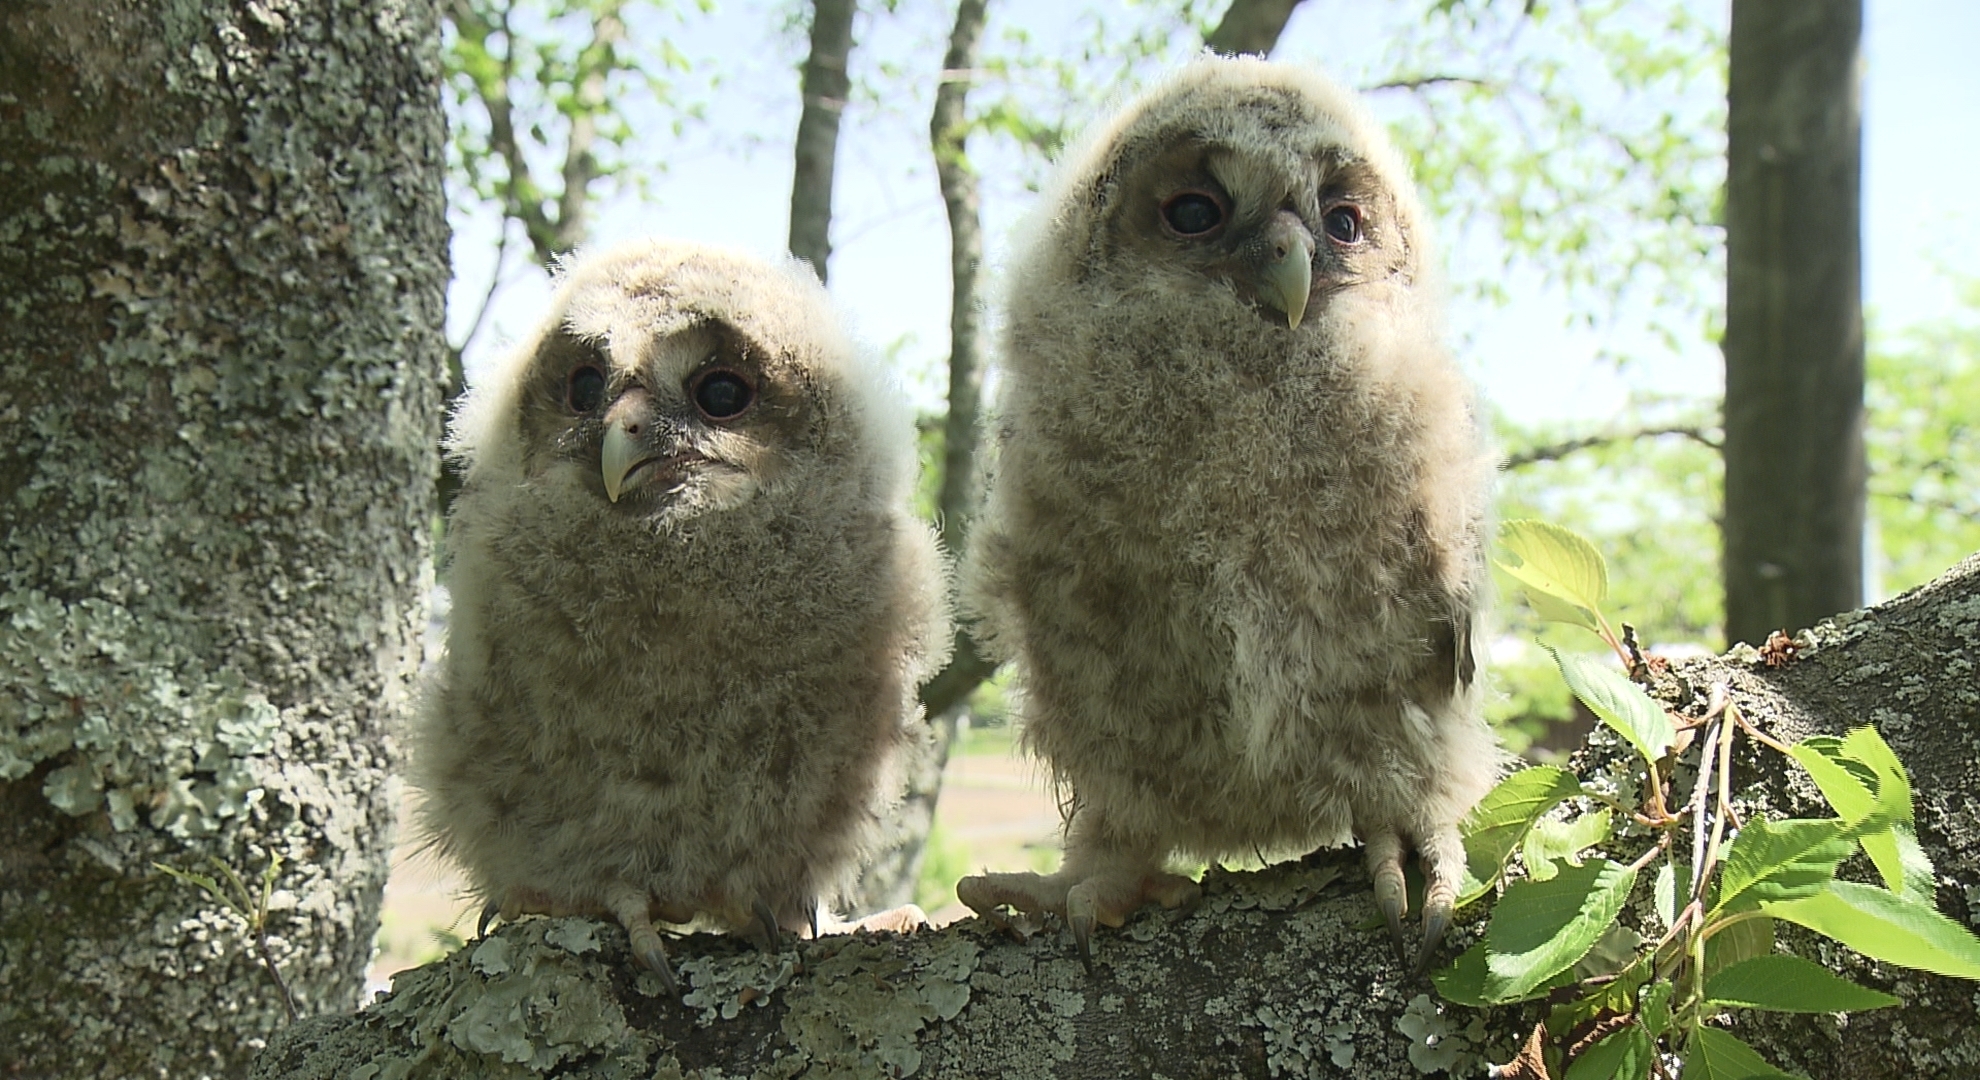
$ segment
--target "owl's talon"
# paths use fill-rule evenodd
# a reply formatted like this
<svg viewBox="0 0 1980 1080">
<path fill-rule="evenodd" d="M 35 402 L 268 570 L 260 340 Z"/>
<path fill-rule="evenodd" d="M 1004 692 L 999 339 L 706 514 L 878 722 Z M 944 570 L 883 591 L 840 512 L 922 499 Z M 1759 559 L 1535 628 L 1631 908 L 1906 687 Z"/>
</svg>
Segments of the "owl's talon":
<svg viewBox="0 0 1980 1080">
<path fill-rule="evenodd" d="M 490 926 L 500 914 L 500 905 L 492 899 L 485 903 L 478 917 L 476 932 L 476 939 L 486 938 Z"/>
<path fill-rule="evenodd" d="M 649 926 L 642 931 L 631 936 L 631 947 L 638 962 L 659 977 L 667 996 L 678 997 L 680 993 L 678 985 L 662 943 L 656 931 Z"/>
<path fill-rule="evenodd" d="M 1412 973 L 1419 976 L 1425 973 L 1442 942 L 1452 920 L 1452 907 L 1448 904 L 1433 905 L 1426 901 L 1423 923 L 1423 939 L 1412 966 Z"/>
<path fill-rule="evenodd" d="M 1091 977 L 1095 975 L 1095 970 L 1090 938 L 1096 919 L 1090 914 L 1072 915 L 1067 920 L 1076 944 L 1080 958 L 1087 975 Z"/>
<path fill-rule="evenodd" d="M 764 952 L 776 952 L 783 946 L 782 932 L 775 914 L 764 900 L 758 897 L 753 906 L 753 912 L 757 924 L 756 928 L 762 935 L 759 945 Z"/>
</svg>

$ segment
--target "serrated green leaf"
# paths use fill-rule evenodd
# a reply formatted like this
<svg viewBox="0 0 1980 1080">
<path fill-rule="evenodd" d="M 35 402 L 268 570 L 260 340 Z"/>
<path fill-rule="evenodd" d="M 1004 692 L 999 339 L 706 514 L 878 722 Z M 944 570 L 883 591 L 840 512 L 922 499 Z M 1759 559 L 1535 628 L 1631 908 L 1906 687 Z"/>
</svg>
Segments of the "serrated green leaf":
<svg viewBox="0 0 1980 1080">
<path fill-rule="evenodd" d="M 1681 1080 L 1800 1080 L 1792 1074 L 1785 1073 L 1769 1064 L 1750 1046 L 1729 1033 L 1709 1027 L 1700 1027 L 1694 1031 L 1686 1047 Z"/>
<path fill-rule="evenodd" d="M 1825 1013 L 1867 1010 L 1902 1004 L 1898 998 L 1854 984 L 1807 960 L 1784 953 L 1752 958 L 1729 966 L 1706 980 L 1707 1006 L 1740 1007 L 1782 1012 Z"/>
<path fill-rule="evenodd" d="M 1672 1017 L 1670 1003 L 1675 987 L 1670 981 L 1659 981 L 1644 988 L 1639 1001 L 1638 1018 L 1653 1037 L 1662 1035 L 1670 1026 Z"/>
<path fill-rule="evenodd" d="M 1509 558 L 1495 561 L 1502 569 L 1525 587 L 1530 603 L 1543 619 L 1565 622 L 1599 632 L 1601 604 L 1607 599 L 1607 568 L 1597 549 L 1577 533 L 1553 524 L 1532 520 L 1516 520 L 1503 523 L 1499 531 L 1500 545 Z"/>
<path fill-rule="evenodd" d="M 1563 868 L 1554 879 L 1544 882 L 1520 881 L 1512 884 L 1494 908 L 1485 938 L 1487 975 L 1483 988 L 1484 995 L 1497 1002 L 1518 1000 L 1581 960 L 1614 921 L 1636 879 L 1634 869 L 1602 859 L 1590 859 L 1583 866 Z"/>
<path fill-rule="evenodd" d="M 1432 973 L 1432 984 L 1445 1000 L 1472 1007 L 1482 1007 L 1503 1003 L 1503 999 L 1487 997 L 1486 984 L 1490 976 L 1487 964 L 1487 944 L 1481 940 L 1456 959 L 1449 968 Z M 1551 979 L 1531 990 L 1521 1000 L 1542 996 L 1555 989 L 1573 983 L 1572 970 L 1563 970 Z"/>
<path fill-rule="evenodd" d="M 1678 902 L 1677 863 L 1666 861 L 1661 864 L 1653 881 L 1652 893 L 1654 910 L 1662 926 L 1667 929 L 1674 923 L 1680 906 Z"/>
<path fill-rule="evenodd" d="M 1762 903 L 1762 910 L 1775 917 L 1791 921 L 1832 938 L 1871 958 L 1937 974 L 1980 980 L 1980 939 L 1923 900 L 1852 882 L 1831 881 L 1820 892 L 1804 898 Z"/>
<path fill-rule="evenodd" d="M 1759 901 L 1788 900 L 1815 894 L 1834 877 L 1836 866 L 1855 849 L 1844 822 L 1834 819 L 1770 821 L 1760 818 L 1748 822 L 1735 839 L 1725 860 L 1712 915 L 1748 907 Z"/>
<path fill-rule="evenodd" d="M 1646 761 L 1653 762 L 1663 757 L 1675 739 L 1675 729 L 1667 712 L 1625 676 L 1605 666 L 1598 660 L 1550 648 L 1570 689 L 1595 715 L 1629 742 Z"/>
<path fill-rule="evenodd" d="M 1553 766 L 1533 766 L 1506 777 L 1475 806 L 1461 824 L 1467 856 L 1467 877 L 1460 887 L 1458 906 L 1462 907 L 1487 892 L 1503 870 L 1505 862 L 1537 820 L 1564 800 L 1581 794 L 1581 786 L 1572 774 Z"/>
<path fill-rule="evenodd" d="M 1811 737 L 1791 748 L 1789 753 L 1810 773 L 1825 797 L 1843 818 L 1858 823 L 1874 815 L 1891 823 L 1889 828 L 1868 830 L 1858 839 L 1888 888 L 1897 893 L 1930 900 L 1936 891 L 1935 873 L 1914 832 L 1912 796 L 1909 778 L 1898 759 L 1873 728 L 1864 727 L 1853 730 L 1845 740 L 1826 736 Z"/>
<path fill-rule="evenodd" d="M 1565 1080 L 1648 1080 L 1654 1053 L 1654 1041 L 1643 1028 L 1635 1024 L 1630 1024 L 1604 1038 L 1578 1055 L 1566 1071 Z"/>
<path fill-rule="evenodd" d="M 1773 919 L 1765 917 L 1751 917 L 1724 927 L 1705 942 L 1705 975 L 1708 979 L 1719 971 L 1751 958 L 1773 954 L 1776 946 Z"/>
<path fill-rule="evenodd" d="M 1521 843 L 1521 856 L 1531 878 L 1545 881 L 1555 875 L 1554 861 L 1563 859 L 1578 864 L 1580 852 L 1607 839 L 1610 834 L 1610 811 L 1604 807 L 1590 813 L 1581 815 L 1569 823 L 1545 817 L 1537 821 Z"/>
</svg>

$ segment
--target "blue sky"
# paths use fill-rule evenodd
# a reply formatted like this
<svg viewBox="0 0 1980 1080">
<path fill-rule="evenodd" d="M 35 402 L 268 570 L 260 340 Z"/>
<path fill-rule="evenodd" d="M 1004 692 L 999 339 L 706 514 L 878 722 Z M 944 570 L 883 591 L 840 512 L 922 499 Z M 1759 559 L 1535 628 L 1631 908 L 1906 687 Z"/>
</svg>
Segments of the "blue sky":
<svg viewBox="0 0 1980 1080">
<path fill-rule="evenodd" d="M 1866 6 L 1864 89 L 1864 188 L 1865 296 L 1878 328 L 1889 331 L 1954 310 L 1946 271 L 1980 277 L 1980 100 L 1980 5 L 1967 0 L 1869 0 Z M 901 0 L 895 15 L 862 18 L 855 68 L 888 88 L 885 100 L 856 100 L 841 131 L 830 287 L 858 336 L 897 357 L 902 381 L 925 408 L 937 407 L 948 336 L 947 228 L 926 149 L 926 108 L 951 11 L 938 0 Z M 678 136 L 656 117 L 638 152 L 666 168 L 646 172 L 645 192 L 608 194 L 599 209 L 593 236 L 600 243 L 640 235 L 679 236 L 777 254 L 786 236 L 801 37 L 780 24 L 787 5 L 730 2 L 712 14 L 634 28 L 636 33 L 664 33 L 719 84 L 696 92 L 708 105 L 707 121 Z M 1490 400 L 1518 419 L 1597 421 L 1620 408 L 1632 387 L 1712 396 L 1721 382 L 1717 349 L 1693 331 L 1677 353 L 1638 339 L 1627 322 L 1599 332 L 1566 328 L 1570 299 L 1532 272 L 1515 272 L 1505 280 L 1513 300 L 1504 306 L 1454 297 L 1450 320 L 1455 345 Z M 1288 25 L 1278 56 L 1322 64 L 1348 81 L 1380 55 L 1385 31 L 1376 6 L 1337 0 L 1307 0 Z M 1081 5 L 1011 0 L 992 4 L 991 43 L 1001 49 L 1004 30 L 1022 27 L 1042 49 L 1064 43 L 1097 18 L 1114 25 L 1131 18 L 1119 3 Z M 1030 200 L 1023 183 L 1040 169 L 1009 150 L 984 149 L 985 215 L 992 273 Z M 513 256 L 486 331 L 468 354 L 469 368 L 540 318 L 548 284 Z M 495 220 L 487 213 L 457 220 L 452 320 L 457 339 L 488 285 Z M 1651 358 L 1620 370 L 1593 357 L 1622 336 L 1621 348 Z M 1454 276 L 1487 270 L 1497 254 L 1490 249 L 1461 252 Z M 1723 5 L 1703 4 L 1700 11 L 1723 22 Z"/>
</svg>

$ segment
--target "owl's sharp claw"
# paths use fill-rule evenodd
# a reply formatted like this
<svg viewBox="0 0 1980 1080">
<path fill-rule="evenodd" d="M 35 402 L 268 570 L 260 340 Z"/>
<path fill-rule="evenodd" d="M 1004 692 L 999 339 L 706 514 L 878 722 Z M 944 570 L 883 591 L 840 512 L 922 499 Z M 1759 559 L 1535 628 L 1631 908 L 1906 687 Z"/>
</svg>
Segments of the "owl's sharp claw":
<svg viewBox="0 0 1980 1080">
<path fill-rule="evenodd" d="M 606 905 L 628 934 L 630 948 L 638 962 L 658 976 L 669 996 L 679 997 L 679 988 L 661 940 L 650 919 L 650 897 L 643 891 L 622 883 L 607 891 Z"/>
<path fill-rule="evenodd" d="M 759 898 L 754 902 L 753 911 L 759 929 L 763 936 L 760 944 L 764 952 L 774 952 L 782 947 L 782 933 L 776 915 L 765 901 Z"/>
<path fill-rule="evenodd" d="M 1391 830 L 1371 834 L 1366 841 L 1366 856 L 1377 905 L 1389 927 L 1399 958 L 1408 963 L 1411 955 L 1401 918 L 1408 912 L 1408 901 L 1402 863 L 1402 839 Z"/>
<path fill-rule="evenodd" d="M 1452 920 L 1452 907 L 1449 903 L 1437 904 L 1426 901 L 1423 922 L 1423 940 L 1412 966 L 1413 974 L 1420 975 L 1427 971 L 1442 942 Z"/>
<path fill-rule="evenodd" d="M 491 899 L 485 903 L 478 917 L 476 933 L 477 939 L 485 938 L 490 926 L 500 914 L 500 904 Z"/>
<path fill-rule="evenodd" d="M 1067 921 L 1073 935 L 1082 964 L 1088 976 L 1092 977 L 1095 973 L 1091 943 L 1091 936 L 1095 921 L 1092 914 L 1071 915 Z"/>
<path fill-rule="evenodd" d="M 817 940 L 820 935 L 820 926 L 818 905 L 815 899 L 808 904 L 806 911 L 811 940 Z"/>
<path fill-rule="evenodd" d="M 637 960 L 645 967 L 658 976 L 667 994 L 672 997 L 678 997 L 680 993 L 678 985 L 662 943 L 656 931 L 649 926 L 631 934 L 631 947 Z"/>
</svg>

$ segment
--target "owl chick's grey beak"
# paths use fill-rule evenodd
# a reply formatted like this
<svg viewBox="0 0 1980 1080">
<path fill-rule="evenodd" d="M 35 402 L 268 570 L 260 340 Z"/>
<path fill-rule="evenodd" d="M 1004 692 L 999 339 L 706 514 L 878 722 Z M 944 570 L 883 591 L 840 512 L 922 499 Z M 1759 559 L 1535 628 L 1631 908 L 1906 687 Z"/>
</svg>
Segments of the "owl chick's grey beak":
<svg viewBox="0 0 1980 1080">
<path fill-rule="evenodd" d="M 600 451 L 601 476 L 608 499 L 615 503 L 624 495 L 661 479 L 678 475 L 678 470 L 668 467 L 680 464 L 686 456 L 667 444 L 673 429 L 657 414 L 650 397 L 643 389 L 632 389 L 623 395 L 609 407 L 605 415 L 605 428 Z"/>
<path fill-rule="evenodd" d="M 1253 267 L 1259 298 L 1269 306 L 1285 314 L 1290 329 L 1297 329 L 1303 318 L 1310 294 L 1312 281 L 1312 260 L 1315 248 L 1314 237 L 1295 213 L 1281 209 L 1263 229 L 1256 243 Z"/>
</svg>

